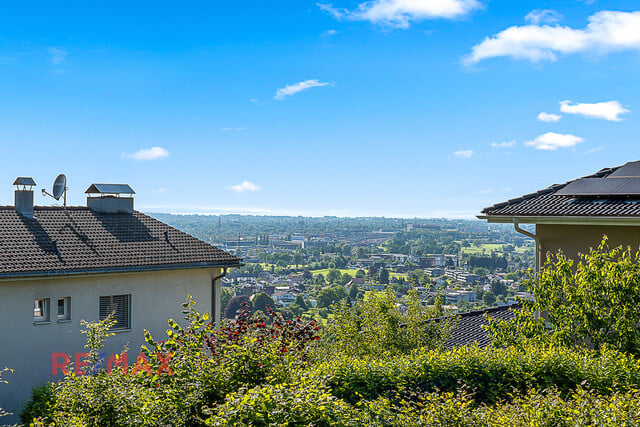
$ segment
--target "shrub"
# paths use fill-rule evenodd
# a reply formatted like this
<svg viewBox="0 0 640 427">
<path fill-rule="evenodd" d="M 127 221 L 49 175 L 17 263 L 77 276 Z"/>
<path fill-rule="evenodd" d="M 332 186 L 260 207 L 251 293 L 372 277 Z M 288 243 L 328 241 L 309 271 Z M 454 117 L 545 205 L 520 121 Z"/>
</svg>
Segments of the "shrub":
<svg viewBox="0 0 640 427">
<path fill-rule="evenodd" d="M 454 392 L 462 386 L 474 393 L 475 402 L 491 404 L 509 398 L 515 393 L 525 393 L 529 390 L 556 387 L 561 393 L 569 393 L 582 384 L 587 384 L 599 393 L 608 394 L 614 388 L 630 389 L 640 385 L 640 361 L 631 356 L 611 350 L 604 351 L 599 355 L 589 350 L 531 347 L 525 350 L 512 348 L 483 350 L 475 347 L 465 347 L 447 351 L 434 350 L 416 352 L 408 356 L 396 357 L 391 359 L 353 358 L 336 359 L 319 366 L 318 374 L 325 378 L 334 395 L 352 403 L 358 402 L 362 398 L 373 400 L 381 396 L 407 398 L 413 393 L 436 392 Z"/>
<path fill-rule="evenodd" d="M 393 293 L 389 292 L 374 293 L 366 300 L 353 307 L 348 303 L 343 301 L 340 305 L 334 307 L 333 316 L 324 329 L 321 352 L 323 357 L 332 357 L 338 355 L 359 356 L 357 357 L 406 354 L 418 348 L 436 348 L 444 343 L 453 325 L 454 320 L 438 322 L 431 321 L 434 317 L 442 316 L 443 312 L 436 307 L 432 309 L 423 307 L 416 293 L 412 291 L 408 295 L 406 312 L 399 311 L 399 302 Z"/>
<path fill-rule="evenodd" d="M 305 378 L 298 382 L 273 384 L 249 389 L 243 389 L 229 396 L 224 404 L 219 406 L 205 424 L 211 426 L 235 426 L 239 425 L 266 426 L 276 425 L 280 426 L 311 425 L 315 426 L 354 425 L 362 425 L 358 420 L 352 407 L 343 401 L 331 395 L 326 387 L 321 385 L 317 381 Z"/>
<path fill-rule="evenodd" d="M 47 383 L 33 388 L 30 396 L 20 414 L 20 419 L 23 424 L 28 425 L 35 419 L 39 418 L 47 424 L 51 423 L 53 420 L 52 408 L 55 401 L 55 385 L 50 383 Z"/>
</svg>

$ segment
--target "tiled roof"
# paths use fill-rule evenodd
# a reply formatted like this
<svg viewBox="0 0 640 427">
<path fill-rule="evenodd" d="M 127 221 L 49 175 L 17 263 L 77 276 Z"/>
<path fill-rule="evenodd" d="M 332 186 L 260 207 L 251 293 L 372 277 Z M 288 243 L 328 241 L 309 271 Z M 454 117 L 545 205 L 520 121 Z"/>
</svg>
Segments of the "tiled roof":
<svg viewBox="0 0 640 427">
<path fill-rule="evenodd" d="M 487 346 L 492 342 L 483 327 L 489 324 L 488 317 L 508 321 L 512 320 L 515 316 L 514 310 L 518 310 L 522 307 L 519 305 L 510 305 L 491 308 L 463 313 L 456 316 L 458 320 L 455 329 L 444 345 L 448 348 L 458 347 L 476 343 L 481 349 Z M 450 316 L 436 319 L 438 321 L 450 318 Z"/>
<path fill-rule="evenodd" d="M 630 162 L 623 166 L 603 169 L 597 173 L 562 184 L 555 184 L 545 189 L 484 208 L 481 213 L 491 216 L 556 216 L 587 217 L 591 216 L 620 217 L 640 217 L 640 194 L 612 194 L 573 195 L 561 194 L 566 192 L 569 184 L 577 182 L 586 178 L 607 178 L 607 180 L 619 179 L 623 181 L 638 179 L 636 170 L 640 162 Z M 634 175 L 623 174 L 626 178 L 619 178 L 620 172 L 614 173 L 619 170 L 624 171 L 631 171 Z"/>
<path fill-rule="evenodd" d="M 240 259 L 157 220 L 136 211 L 132 214 L 105 214 L 92 211 L 85 207 L 34 207 L 34 218 L 27 218 L 19 214 L 10 206 L 0 207 L 0 277 L 11 277 L 49 275 L 61 275 L 88 272 L 151 270 L 170 268 L 210 267 L 241 265 Z"/>
</svg>

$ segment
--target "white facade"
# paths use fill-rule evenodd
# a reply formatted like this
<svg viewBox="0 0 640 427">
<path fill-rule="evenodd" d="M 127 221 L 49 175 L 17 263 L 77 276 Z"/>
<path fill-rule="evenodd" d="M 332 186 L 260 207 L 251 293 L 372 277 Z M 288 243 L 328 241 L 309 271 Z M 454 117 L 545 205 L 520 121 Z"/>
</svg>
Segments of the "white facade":
<svg viewBox="0 0 640 427">
<path fill-rule="evenodd" d="M 130 295 L 130 329 L 117 332 L 114 337 L 109 338 L 104 349 L 107 354 L 120 353 L 126 344 L 129 348 L 129 364 L 134 363 L 140 347 L 144 342 L 144 329 L 148 329 L 155 338 L 164 340 L 168 319 L 172 318 L 179 323 L 184 323 L 181 305 L 189 294 L 197 301 L 196 309 L 200 312 L 211 312 L 213 292 L 212 280 L 221 274 L 221 268 L 195 268 L 170 270 L 69 276 L 27 280 L 0 280 L 0 368 L 7 367 L 13 369 L 13 373 L 7 373 L 2 377 L 10 384 L 0 384 L 0 406 L 15 415 L 0 419 L 2 423 L 17 421 L 17 416 L 32 387 L 63 377 L 52 375 L 52 353 L 66 353 L 73 359 L 74 353 L 85 352 L 85 335 L 81 333 L 80 320 L 99 320 L 99 301 L 101 296 Z M 49 323 L 34 323 L 34 303 L 35 299 L 49 299 Z M 70 319 L 66 321 L 57 321 L 57 298 L 68 298 Z M 215 293 L 217 297 L 215 316 L 219 320 L 220 306 L 218 279 Z"/>
</svg>

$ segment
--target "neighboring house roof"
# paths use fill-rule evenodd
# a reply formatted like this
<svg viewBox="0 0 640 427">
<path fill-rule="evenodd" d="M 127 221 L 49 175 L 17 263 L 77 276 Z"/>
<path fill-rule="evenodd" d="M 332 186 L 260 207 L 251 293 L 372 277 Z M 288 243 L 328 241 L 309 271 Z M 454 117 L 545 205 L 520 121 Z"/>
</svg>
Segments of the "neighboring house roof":
<svg viewBox="0 0 640 427">
<path fill-rule="evenodd" d="M 483 218 L 488 219 L 502 216 L 509 217 L 608 217 L 625 218 L 640 217 L 640 160 L 616 167 L 603 169 L 591 175 L 561 184 L 555 184 L 545 189 L 500 203 L 493 205 L 482 210 Z"/>
<path fill-rule="evenodd" d="M 488 317 L 490 317 L 501 320 L 508 321 L 512 320 L 515 316 L 515 310 L 521 310 L 521 305 L 508 305 L 506 306 L 494 307 L 482 310 L 473 311 L 456 315 L 457 319 L 456 327 L 444 345 L 447 349 L 477 343 L 478 347 L 483 348 L 489 345 L 491 341 L 483 327 L 489 325 Z M 446 316 L 434 320 L 439 321 L 452 318 L 451 316 Z"/>
<path fill-rule="evenodd" d="M 49 276 L 81 273 L 152 270 L 184 268 L 238 266 L 242 264 L 242 260 L 153 218 L 136 211 L 132 214 L 111 214 L 97 213 L 85 207 L 34 207 L 34 218 L 28 218 L 20 214 L 11 206 L 0 207 L 0 277 Z"/>
</svg>

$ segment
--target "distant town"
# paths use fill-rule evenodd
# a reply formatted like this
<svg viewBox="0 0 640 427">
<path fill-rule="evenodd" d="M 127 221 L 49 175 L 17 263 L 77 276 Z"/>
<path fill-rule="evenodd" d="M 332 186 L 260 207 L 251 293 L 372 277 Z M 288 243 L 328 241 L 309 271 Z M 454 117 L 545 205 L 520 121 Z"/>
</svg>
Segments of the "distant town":
<svg viewBox="0 0 640 427">
<path fill-rule="evenodd" d="M 415 291 L 426 306 L 441 304 L 451 312 L 461 312 L 513 304 L 519 299 L 531 299 L 523 284 L 527 270 L 534 265 L 534 245 L 532 240 L 515 232 L 512 226 L 489 224 L 475 220 L 360 218 L 323 217 L 319 218 L 228 215 L 218 216 L 151 214 L 159 219 L 243 259 L 244 268 L 231 270 L 223 280 L 222 305 L 229 316 L 233 318 L 238 305 L 244 302 L 256 310 L 264 311 L 268 305 L 294 317 L 302 315 L 326 321 L 331 306 L 345 300 L 351 303 L 367 298 L 369 291 L 392 290 L 402 302 L 410 291 Z"/>
</svg>

